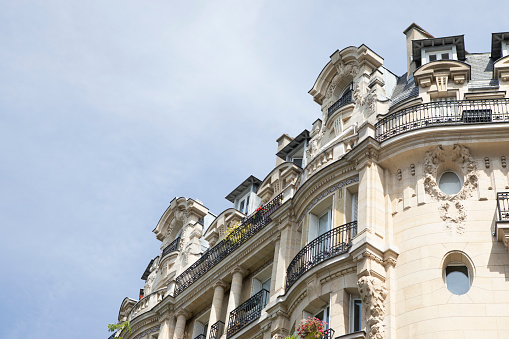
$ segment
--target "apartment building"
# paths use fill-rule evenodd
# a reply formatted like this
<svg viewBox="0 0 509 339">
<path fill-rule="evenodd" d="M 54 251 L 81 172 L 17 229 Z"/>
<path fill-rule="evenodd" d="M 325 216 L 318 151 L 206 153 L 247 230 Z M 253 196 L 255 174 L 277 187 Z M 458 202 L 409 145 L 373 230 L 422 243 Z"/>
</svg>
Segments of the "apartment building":
<svg viewBox="0 0 509 339">
<path fill-rule="evenodd" d="M 130 321 L 133 332 L 120 334 L 127 339 L 202 339 L 237 338 L 282 339 L 293 332 L 303 318 L 316 317 L 328 323 L 325 338 L 509 338 L 509 167 L 509 32 L 491 33 L 491 52 L 468 53 L 464 35 L 435 37 L 413 23 L 405 31 L 407 51 L 407 73 L 399 76 L 384 67 L 383 58 L 365 45 L 344 48 L 333 53 L 309 92 L 322 111 L 321 117 L 295 137 L 284 135 L 277 139 L 276 167 L 262 179 L 251 176 L 226 196 L 233 206 L 215 216 L 201 201 L 179 197 L 172 201 L 153 231 L 161 243 L 159 255 L 151 260 L 142 276 L 145 283 L 138 299 L 125 298 L 120 307 L 118 322 Z"/>
</svg>

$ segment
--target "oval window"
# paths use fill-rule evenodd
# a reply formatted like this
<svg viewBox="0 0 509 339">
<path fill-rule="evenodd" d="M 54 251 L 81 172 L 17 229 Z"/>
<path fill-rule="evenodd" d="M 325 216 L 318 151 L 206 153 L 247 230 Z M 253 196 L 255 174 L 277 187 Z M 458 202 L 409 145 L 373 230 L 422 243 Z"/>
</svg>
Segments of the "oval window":
<svg viewBox="0 0 509 339">
<path fill-rule="evenodd" d="M 453 172 L 449 171 L 443 173 L 439 180 L 439 181 L 438 185 L 441 191 L 446 194 L 449 195 L 457 194 L 461 190 L 462 186 L 462 184 L 461 180 L 457 174 Z"/>
<path fill-rule="evenodd" d="M 470 288 L 470 282 L 469 269 L 464 265 L 460 264 L 458 265 L 450 265 L 446 267 L 446 285 L 448 290 L 452 293 L 457 295 L 461 295 L 467 293 Z"/>
</svg>

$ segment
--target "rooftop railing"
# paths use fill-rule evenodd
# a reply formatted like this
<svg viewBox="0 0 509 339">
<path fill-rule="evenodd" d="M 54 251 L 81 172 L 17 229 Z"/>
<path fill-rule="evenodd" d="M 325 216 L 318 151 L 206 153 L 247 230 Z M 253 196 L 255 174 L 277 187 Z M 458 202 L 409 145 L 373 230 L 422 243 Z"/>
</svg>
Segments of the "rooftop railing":
<svg viewBox="0 0 509 339">
<path fill-rule="evenodd" d="M 260 318 L 262 309 L 265 307 L 268 302 L 270 294 L 268 290 L 263 289 L 254 295 L 231 312 L 229 318 L 227 332 L 227 338 L 230 338 L 252 322 L 259 318 Z"/>
<path fill-rule="evenodd" d="M 281 204 L 283 195 L 279 194 L 271 201 L 262 207 L 261 209 L 245 219 L 240 226 L 231 233 L 224 239 L 207 251 L 194 263 L 175 279 L 175 285 L 174 296 L 178 295 L 207 272 L 262 229 L 271 221 L 270 216 L 273 212 L 277 210 Z"/>
<path fill-rule="evenodd" d="M 346 92 L 337 100 L 337 101 L 328 108 L 328 118 L 340 108 L 352 102 L 352 91 L 350 90 Z"/>
<path fill-rule="evenodd" d="M 498 221 L 505 221 L 509 222 L 509 192 L 500 192 L 498 193 L 497 194 L 497 203 L 498 207 L 499 219 Z"/>
<path fill-rule="evenodd" d="M 312 268 L 324 261 L 347 252 L 351 246 L 352 240 L 357 235 L 357 220 L 335 228 L 319 236 L 301 249 L 291 262 L 287 269 L 286 286 L 287 291 L 299 278 Z"/>
<path fill-rule="evenodd" d="M 180 237 L 179 237 L 174 240 L 174 241 L 164 248 L 163 253 L 162 251 L 161 259 L 168 254 L 174 251 L 177 251 L 179 247 L 180 239 Z"/>
<path fill-rule="evenodd" d="M 380 142 L 387 140 L 393 137 L 409 131 L 430 127 L 446 125 L 458 125 L 479 124 L 509 122 L 509 99 L 492 99 L 432 102 L 409 107 L 386 116 L 375 124 L 375 137 Z"/>
</svg>

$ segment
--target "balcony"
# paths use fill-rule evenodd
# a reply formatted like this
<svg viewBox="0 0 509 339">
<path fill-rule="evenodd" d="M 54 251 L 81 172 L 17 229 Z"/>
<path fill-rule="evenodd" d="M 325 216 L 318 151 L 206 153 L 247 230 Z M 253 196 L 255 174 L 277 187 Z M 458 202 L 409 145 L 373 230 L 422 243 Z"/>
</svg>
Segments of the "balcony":
<svg viewBox="0 0 509 339">
<path fill-rule="evenodd" d="M 346 92 L 333 104 L 328 109 L 328 115 L 327 119 L 329 119 L 332 115 L 334 113 L 340 108 L 352 102 L 352 90 L 350 90 Z"/>
<path fill-rule="evenodd" d="M 500 192 L 497 195 L 498 216 L 499 215 L 498 221 L 507 222 L 509 222 L 509 192 Z"/>
<path fill-rule="evenodd" d="M 306 245 L 294 258 L 291 262 L 287 270 L 286 291 L 303 275 L 312 268 L 329 259 L 347 252 L 351 246 L 352 240 L 357 235 L 357 220 L 335 228 L 321 235 Z"/>
<path fill-rule="evenodd" d="M 262 309 L 265 307 L 268 302 L 270 294 L 268 290 L 263 289 L 254 295 L 249 299 L 242 304 L 231 312 L 229 318 L 227 332 L 227 338 L 230 338 L 234 335 L 240 331 L 252 322 L 259 318 L 260 318 Z"/>
<path fill-rule="evenodd" d="M 208 339 L 218 339 L 223 335 L 224 331 L 224 322 L 220 321 L 218 321 L 212 325 L 210 331 L 210 338 Z"/>
<path fill-rule="evenodd" d="M 273 212 L 277 210 L 281 204 L 283 195 L 280 194 L 271 201 L 262 207 L 261 210 L 248 217 L 244 220 L 239 228 L 234 231 L 226 238 L 221 241 L 213 247 L 205 252 L 200 258 L 181 274 L 176 278 L 174 295 L 175 297 L 184 291 L 188 287 L 211 269 L 252 237 L 267 225 L 271 221 L 270 216 Z"/>
<path fill-rule="evenodd" d="M 471 100 L 434 102 L 413 106 L 391 114 L 378 121 L 375 125 L 375 138 L 380 142 L 387 140 L 391 138 L 409 131 L 430 127 L 443 126 L 480 124 L 509 122 L 509 99 L 486 99 L 484 100 Z"/>
<path fill-rule="evenodd" d="M 179 237 L 174 240 L 174 241 L 164 248 L 164 249 L 162 253 L 161 258 L 165 257 L 168 254 L 174 251 L 177 251 L 179 247 L 180 239 L 180 237 Z"/>
<path fill-rule="evenodd" d="M 355 332 L 336 337 L 336 339 L 365 339 L 366 337 L 366 333 L 363 331 L 357 331 L 359 332 Z"/>
</svg>

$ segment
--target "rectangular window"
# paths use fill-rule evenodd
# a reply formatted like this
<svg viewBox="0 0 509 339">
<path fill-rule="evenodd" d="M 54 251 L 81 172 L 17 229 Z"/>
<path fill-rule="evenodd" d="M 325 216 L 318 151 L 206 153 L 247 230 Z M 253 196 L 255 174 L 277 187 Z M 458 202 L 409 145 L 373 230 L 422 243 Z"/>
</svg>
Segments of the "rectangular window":
<svg viewBox="0 0 509 339">
<path fill-rule="evenodd" d="M 357 332 L 362 330 L 362 300 L 359 298 L 352 298 L 351 300 L 350 313 L 350 332 Z"/>
<path fill-rule="evenodd" d="M 245 212 L 244 210 L 243 213 L 247 215 L 249 210 L 249 197 L 250 199 L 249 195 L 246 200 Z"/>
<path fill-rule="evenodd" d="M 330 229 L 330 218 L 331 210 L 329 210 L 326 212 L 320 217 L 319 218 L 318 236 L 319 236 L 329 231 Z"/>
<path fill-rule="evenodd" d="M 246 202 L 242 201 L 240 203 L 239 211 L 243 213 L 244 213 L 244 207 L 245 203 Z"/>
<path fill-rule="evenodd" d="M 315 315 L 315 318 L 319 319 L 320 321 L 325 322 L 327 323 L 326 327 L 328 330 L 330 321 L 329 322 L 330 316 L 330 311 L 329 306 L 327 306 Z"/>
<path fill-rule="evenodd" d="M 352 221 L 356 221 L 358 217 L 358 193 L 353 193 L 352 196 L 352 214 L 351 219 Z"/>
</svg>

